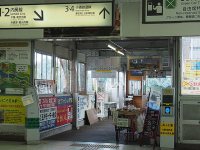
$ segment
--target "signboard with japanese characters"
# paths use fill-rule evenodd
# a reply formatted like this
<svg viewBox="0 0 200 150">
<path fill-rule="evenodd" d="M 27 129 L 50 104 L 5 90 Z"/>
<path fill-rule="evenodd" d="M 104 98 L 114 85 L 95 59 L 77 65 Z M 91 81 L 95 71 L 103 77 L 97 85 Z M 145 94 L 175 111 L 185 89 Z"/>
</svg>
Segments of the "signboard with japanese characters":
<svg viewBox="0 0 200 150">
<path fill-rule="evenodd" d="M 31 43 L 29 42 L 0 42 L 0 94 L 23 94 L 24 92 L 23 88 L 31 87 L 30 86 L 30 74 L 31 54 Z M 14 89 L 16 88 L 17 90 Z"/>
<path fill-rule="evenodd" d="M 174 136 L 174 123 L 160 123 L 160 135 L 169 136 Z"/>
<path fill-rule="evenodd" d="M 200 0 L 143 0 L 143 23 L 165 23 L 170 22 L 168 23 L 175 22 L 189 22 L 200 21 Z"/>
<path fill-rule="evenodd" d="M 85 112 L 87 109 L 88 104 L 87 95 L 80 95 L 78 96 L 77 107 L 77 116 L 78 114 L 77 118 L 80 119 L 84 119 L 85 117 Z"/>
<path fill-rule="evenodd" d="M 103 2 L 101 3 L 86 3 L 64 4 L 57 4 L 35 5 L 17 5 L 11 6 L 13 5 L 5 6 L 0 6 L 0 28 L 30 28 L 63 27 L 104 27 L 113 26 L 113 3 L 111 2 Z"/>
<path fill-rule="evenodd" d="M 25 124 L 25 107 L 24 107 L 22 102 L 21 97 L 5 96 L 1 96 L 0 99 L 0 123 L 3 124 Z"/>
<path fill-rule="evenodd" d="M 73 105 L 72 96 L 58 96 L 57 99 L 57 126 L 59 126 L 69 123 L 73 121 Z"/>
<path fill-rule="evenodd" d="M 42 97 L 40 98 L 39 99 L 40 115 L 40 131 L 46 130 L 56 127 L 57 111 L 57 98 L 55 97 Z"/>
</svg>

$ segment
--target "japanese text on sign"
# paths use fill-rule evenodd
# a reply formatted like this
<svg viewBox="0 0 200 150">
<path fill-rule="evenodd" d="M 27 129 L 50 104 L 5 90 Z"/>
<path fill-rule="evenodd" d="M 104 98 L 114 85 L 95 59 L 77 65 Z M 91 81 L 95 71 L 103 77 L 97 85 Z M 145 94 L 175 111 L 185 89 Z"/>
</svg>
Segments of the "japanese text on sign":
<svg viewBox="0 0 200 150">
<path fill-rule="evenodd" d="M 160 135 L 170 136 L 174 136 L 174 123 L 161 123 L 160 126 Z"/>
</svg>

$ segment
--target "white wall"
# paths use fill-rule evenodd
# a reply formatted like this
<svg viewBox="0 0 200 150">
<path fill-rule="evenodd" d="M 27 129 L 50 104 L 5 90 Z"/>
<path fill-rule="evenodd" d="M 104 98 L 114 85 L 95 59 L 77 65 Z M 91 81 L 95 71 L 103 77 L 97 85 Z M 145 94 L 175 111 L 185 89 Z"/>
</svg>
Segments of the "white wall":
<svg viewBox="0 0 200 150">
<path fill-rule="evenodd" d="M 126 3 L 121 3 L 121 7 L 120 5 L 121 11 L 121 23 L 120 21 L 121 29 L 121 36 L 124 37 L 140 37 L 159 36 L 198 36 L 200 35 L 200 31 L 199 29 L 200 23 L 196 22 L 186 23 L 176 23 L 148 24 L 142 24 L 142 1 L 138 1 L 140 2 Z M 138 11 L 139 8 L 139 13 Z"/>
</svg>

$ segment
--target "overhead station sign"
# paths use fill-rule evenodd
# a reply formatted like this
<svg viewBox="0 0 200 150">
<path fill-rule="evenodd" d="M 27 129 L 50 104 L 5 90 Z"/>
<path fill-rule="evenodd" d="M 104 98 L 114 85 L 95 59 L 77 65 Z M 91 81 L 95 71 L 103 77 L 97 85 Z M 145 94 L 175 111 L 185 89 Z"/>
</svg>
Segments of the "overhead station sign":
<svg viewBox="0 0 200 150">
<path fill-rule="evenodd" d="M 113 6 L 112 2 L 106 2 L 104 3 L 87 3 L 65 4 L 58 4 L 36 5 L 22 5 L 4 6 L 0 6 L 0 28 L 40 28 L 63 27 L 108 27 L 113 25 Z"/>
<path fill-rule="evenodd" d="M 170 22 L 168 23 L 175 22 L 189 22 L 200 21 L 200 0 L 143 0 L 143 23 L 165 23 Z"/>
</svg>

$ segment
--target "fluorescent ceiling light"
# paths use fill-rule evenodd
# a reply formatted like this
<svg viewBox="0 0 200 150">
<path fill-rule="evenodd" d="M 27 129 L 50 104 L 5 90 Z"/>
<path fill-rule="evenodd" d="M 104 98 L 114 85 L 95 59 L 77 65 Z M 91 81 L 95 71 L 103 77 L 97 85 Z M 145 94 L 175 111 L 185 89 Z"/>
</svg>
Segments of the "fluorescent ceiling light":
<svg viewBox="0 0 200 150">
<path fill-rule="evenodd" d="M 119 51 L 115 51 L 118 53 L 122 55 L 124 55 L 124 53 L 118 50 Z"/>
<path fill-rule="evenodd" d="M 108 43 L 108 47 L 116 51 L 116 48 L 109 44 Z"/>
</svg>

